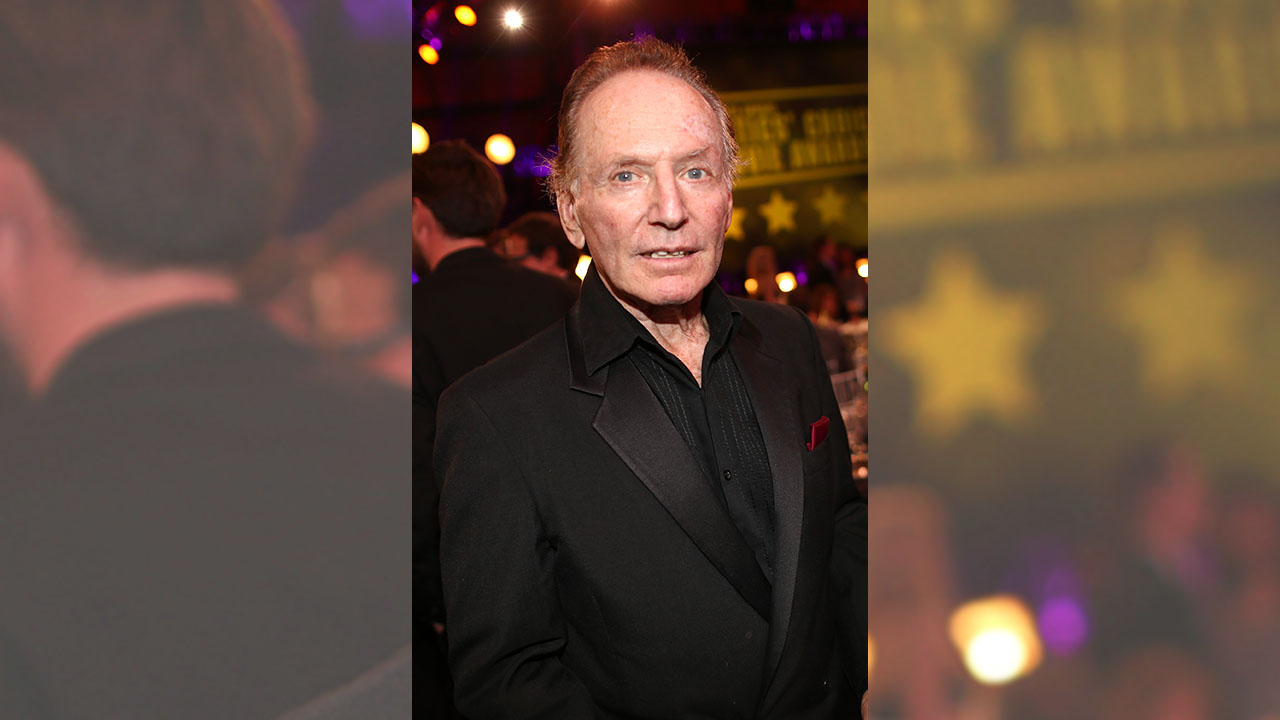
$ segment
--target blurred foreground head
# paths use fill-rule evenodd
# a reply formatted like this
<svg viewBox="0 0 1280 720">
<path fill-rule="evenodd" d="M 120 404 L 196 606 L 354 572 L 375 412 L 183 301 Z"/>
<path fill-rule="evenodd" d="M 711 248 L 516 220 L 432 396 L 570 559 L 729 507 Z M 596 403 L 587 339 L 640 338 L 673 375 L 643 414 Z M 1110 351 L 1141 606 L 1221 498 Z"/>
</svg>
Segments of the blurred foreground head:
<svg viewBox="0 0 1280 720">
<path fill-rule="evenodd" d="M 0 3 L 0 260 L 0 334 L 11 347 L 33 390 L 39 391 L 70 352 L 95 333 L 145 313 L 181 304 L 230 300 L 238 294 L 231 274 L 267 240 L 286 210 L 313 131 L 313 110 L 297 43 L 275 4 L 264 0 L 114 0 L 63 2 L 13 0 Z"/>
<path fill-rule="evenodd" d="M 149 0 L 103 0 L 53 3 L 42 0 L 5 0 L 0 11 L 0 144 L 30 164 L 48 198 L 75 230 L 86 254 L 126 267 L 145 268 L 168 265 L 233 266 L 253 253 L 282 216 L 313 132 L 312 107 L 295 38 L 274 4 L 265 0 L 187 0 L 178 3 Z"/>
</svg>

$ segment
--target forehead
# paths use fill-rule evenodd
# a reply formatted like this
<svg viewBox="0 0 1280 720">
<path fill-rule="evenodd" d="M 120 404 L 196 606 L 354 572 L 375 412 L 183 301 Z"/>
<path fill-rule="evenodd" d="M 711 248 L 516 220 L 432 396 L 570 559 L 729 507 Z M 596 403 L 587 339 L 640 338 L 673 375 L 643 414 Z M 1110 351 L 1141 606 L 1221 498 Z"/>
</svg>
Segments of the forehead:
<svg viewBox="0 0 1280 720">
<path fill-rule="evenodd" d="M 718 156 L 720 130 L 715 114 L 707 100 L 685 81 L 657 71 L 635 70 L 617 74 L 591 92 L 581 106 L 578 119 L 578 138 L 583 151 L 583 157 L 588 163 L 606 161 L 614 154 L 645 158 L 689 152 L 706 146 Z"/>
</svg>

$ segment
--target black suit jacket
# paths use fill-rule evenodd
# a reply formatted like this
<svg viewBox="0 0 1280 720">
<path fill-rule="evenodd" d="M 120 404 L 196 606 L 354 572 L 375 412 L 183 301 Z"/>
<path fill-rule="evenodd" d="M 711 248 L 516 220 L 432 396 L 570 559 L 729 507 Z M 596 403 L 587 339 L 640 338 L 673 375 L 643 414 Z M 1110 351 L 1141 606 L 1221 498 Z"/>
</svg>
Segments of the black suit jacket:
<svg viewBox="0 0 1280 720">
<path fill-rule="evenodd" d="M 428 626 L 431 620 L 440 620 L 443 608 L 439 586 L 436 487 L 431 471 L 437 403 L 444 389 L 468 372 L 521 343 L 563 317 L 576 299 L 570 287 L 561 280 L 507 261 L 486 248 L 470 248 L 447 255 L 431 273 L 422 278 L 413 291 L 413 377 L 415 573 L 415 614 L 419 625 Z"/>
<path fill-rule="evenodd" d="M 441 397 L 436 463 L 441 489 L 442 562 L 459 710 L 468 718 L 854 718 L 865 678 L 866 589 L 866 507 L 852 481 L 847 437 L 811 325 L 794 309 L 734 299 L 743 321 L 730 346 L 755 407 L 774 478 L 778 556 L 775 584 L 770 589 L 749 549 L 710 488 L 699 465 L 641 376 L 624 360 L 588 374 L 585 361 L 590 346 L 579 312 L 455 384 Z M 831 426 L 824 443 L 809 451 L 810 424 L 826 416 Z M 758 611 L 760 594 L 771 595 L 770 617 Z"/>
<path fill-rule="evenodd" d="M 246 310 L 230 307 L 194 307 L 155 314 L 106 331 L 79 348 L 58 373 L 48 391 L 0 427 L 0 718 L 271 718 L 354 681 L 409 643 L 408 407 L 406 393 L 319 357 L 289 341 Z M 407 681 L 387 690 L 409 695 Z"/>
</svg>

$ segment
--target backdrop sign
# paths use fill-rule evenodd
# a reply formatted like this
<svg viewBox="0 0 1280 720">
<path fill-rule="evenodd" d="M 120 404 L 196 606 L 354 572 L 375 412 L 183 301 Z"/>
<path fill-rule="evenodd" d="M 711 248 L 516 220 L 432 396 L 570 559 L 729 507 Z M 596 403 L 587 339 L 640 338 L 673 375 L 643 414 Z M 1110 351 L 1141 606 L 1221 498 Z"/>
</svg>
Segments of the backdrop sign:
<svg viewBox="0 0 1280 720">
<path fill-rule="evenodd" d="M 865 84 L 838 84 L 729 92 L 721 94 L 732 117 L 744 160 L 735 191 L 734 222 L 727 236 L 748 246 L 766 242 L 781 250 L 805 248 L 819 235 L 829 235 L 844 243 L 865 246 L 867 149 L 867 93 Z"/>
</svg>

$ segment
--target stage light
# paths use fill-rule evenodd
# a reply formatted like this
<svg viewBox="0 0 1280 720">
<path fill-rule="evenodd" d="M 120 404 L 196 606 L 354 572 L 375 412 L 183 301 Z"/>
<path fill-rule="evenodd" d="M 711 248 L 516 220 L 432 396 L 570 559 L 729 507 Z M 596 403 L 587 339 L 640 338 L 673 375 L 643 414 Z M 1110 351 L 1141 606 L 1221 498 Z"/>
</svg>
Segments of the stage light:
<svg viewBox="0 0 1280 720">
<path fill-rule="evenodd" d="M 512 30 L 520 28 L 523 24 L 524 21 L 521 13 L 515 9 L 508 9 L 504 14 L 503 22 L 507 28 Z"/>
<path fill-rule="evenodd" d="M 756 293 L 758 289 L 758 281 L 754 278 L 747 278 L 744 283 L 744 287 L 748 294 L 752 294 Z"/>
<path fill-rule="evenodd" d="M 776 275 L 776 282 L 780 290 L 784 293 L 788 293 L 794 290 L 797 286 L 797 281 L 795 275 L 790 272 L 783 272 Z"/>
<path fill-rule="evenodd" d="M 574 272 L 577 277 L 581 280 L 585 279 L 585 276 L 592 262 L 591 256 L 585 254 L 580 256 Z"/>
<path fill-rule="evenodd" d="M 430 140 L 429 135 L 425 128 L 419 124 L 415 122 L 412 125 L 412 150 L 413 154 L 419 154 L 424 152 L 429 148 Z"/>
<path fill-rule="evenodd" d="M 465 26 L 474 26 L 477 21 L 477 16 L 473 8 L 467 5 L 460 5 L 455 8 L 454 14 L 459 23 Z"/>
<path fill-rule="evenodd" d="M 428 44 L 423 44 L 418 49 L 419 55 L 424 62 L 431 65 L 436 64 L 439 60 L 439 54 L 437 49 Z"/>
<path fill-rule="evenodd" d="M 867 258 L 859 258 L 856 262 L 856 268 L 858 275 L 864 278 L 869 278 L 869 272 L 868 268 L 869 262 Z"/>
<path fill-rule="evenodd" d="M 486 156 L 493 162 L 498 165 L 504 165 L 510 162 L 514 158 L 515 152 L 515 147 L 513 142 L 510 137 L 500 133 L 492 134 L 486 141 L 485 146 Z"/>
<path fill-rule="evenodd" d="M 1005 684 L 1028 674 L 1038 666 L 1042 653 L 1041 644 L 1030 612 L 1020 599 L 1007 595 L 1000 595 L 969 602 L 956 609 L 951 616 L 949 624 L 951 639 L 959 651 L 970 674 L 981 683 L 991 685 Z"/>
<path fill-rule="evenodd" d="M 867 659 L 867 671 L 869 676 L 873 672 L 876 658 L 876 649 L 874 641 L 872 637 L 868 634 L 867 641 L 867 650 L 868 654 Z"/>
</svg>

